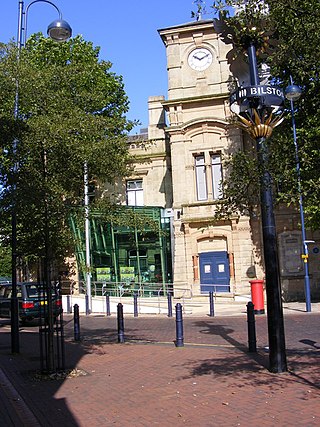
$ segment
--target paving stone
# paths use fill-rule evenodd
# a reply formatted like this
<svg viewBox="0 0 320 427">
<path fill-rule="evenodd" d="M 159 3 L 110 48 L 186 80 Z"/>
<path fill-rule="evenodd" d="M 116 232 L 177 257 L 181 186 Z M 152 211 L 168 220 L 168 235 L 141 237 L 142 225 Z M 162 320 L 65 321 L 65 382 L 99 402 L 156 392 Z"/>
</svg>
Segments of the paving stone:
<svg viewBox="0 0 320 427">
<path fill-rule="evenodd" d="M 78 369 L 82 374 L 74 377 L 58 380 L 36 380 L 31 374 L 39 369 L 39 347 L 38 330 L 36 326 L 20 329 L 21 351 L 19 355 L 10 355 L 10 327 L 6 324 L 0 324 L 0 358 L 1 368 L 18 394 L 40 425 L 50 427 L 63 426 L 98 427 L 105 426 L 191 426 L 195 427 L 272 426 L 320 426 L 320 368 L 319 364 L 320 348 L 319 312 L 306 313 L 286 312 L 285 321 L 287 355 L 289 372 L 274 375 L 268 371 L 268 341 L 266 315 L 256 317 L 257 342 L 258 353 L 248 353 L 246 317 L 241 316 L 211 317 L 204 315 L 199 317 L 189 316 L 184 317 L 184 331 L 185 347 L 175 348 L 175 319 L 161 315 L 140 317 L 126 316 L 125 321 L 125 344 L 117 343 L 117 317 L 81 316 L 81 342 L 74 342 L 72 316 L 65 316 L 65 347 L 68 367 Z M 2 395 L 0 414 L 3 427 L 19 426 L 14 405 L 9 406 L 10 411 L 5 410 L 6 402 L 10 402 L 10 395 Z"/>
</svg>

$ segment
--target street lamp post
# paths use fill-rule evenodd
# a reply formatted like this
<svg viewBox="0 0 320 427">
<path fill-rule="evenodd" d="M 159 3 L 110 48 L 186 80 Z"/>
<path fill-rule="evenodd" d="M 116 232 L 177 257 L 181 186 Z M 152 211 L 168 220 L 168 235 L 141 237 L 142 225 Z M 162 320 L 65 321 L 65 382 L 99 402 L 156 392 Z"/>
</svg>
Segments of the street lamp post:
<svg viewBox="0 0 320 427">
<path fill-rule="evenodd" d="M 302 245 L 303 252 L 302 256 L 304 265 L 304 285 L 306 304 L 306 311 L 311 312 L 310 280 L 309 274 L 308 257 L 309 256 L 308 249 L 308 243 L 311 243 L 311 241 L 306 240 L 306 235 L 304 213 L 303 203 L 303 199 L 301 187 L 301 179 L 300 166 L 299 153 L 297 139 L 295 119 L 294 112 L 294 101 L 296 101 L 301 97 L 302 91 L 300 87 L 294 84 L 291 75 L 290 78 L 290 84 L 285 90 L 285 94 L 286 98 L 290 101 L 290 108 L 292 121 L 293 137 L 295 150 L 295 154 L 296 170 L 298 183 L 299 203 L 300 219 L 301 223 Z"/>
<path fill-rule="evenodd" d="M 13 146 L 14 164 L 12 172 L 13 180 L 13 186 L 12 191 L 13 195 L 12 206 L 12 287 L 11 310 L 11 347 L 12 353 L 19 353 L 20 349 L 19 338 L 19 317 L 17 291 L 17 222 L 16 199 L 16 185 L 17 175 L 19 167 L 19 163 L 16 157 L 17 156 L 18 140 L 15 138 L 13 142 Z M 18 26 L 17 43 L 18 51 L 17 60 L 19 63 L 21 47 L 26 44 L 27 28 L 27 21 L 29 8 L 34 4 L 41 2 L 46 3 L 54 7 L 57 11 L 59 15 L 59 18 L 52 22 L 48 27 L 47 33 L 49 37 L 56 41 L 63 41 L 68 39 L 72 34 L 72 30 L 69 24 L 62 19 L 62 15 L 60 10 L 53 2 L 46 0 L 34 0 L 29 3 L 25 9 L 24 6 L 24 1 L 18 1 Z M 17 80 L 16 85 L 16 90 L 14 106 L 14 119 L 17 120 L 19 116 L 19 83 Z"/>
<path fill-rule="evenodd" d="M 89 315 L 92 311 L 91 283 L 91 264 L 90 241 L 90 228 L 89 205 L 89 181 L 88 168 L 88 164 L 89 163 L 85 162 L 84 167 L 84 196 L 85 218 L 85 239 L 86 261 L 86 315 Z"/>
<path fill-rule="evenodd" d="M 18 49 L 21 49 L 22 45 L 25 45 L 27 36 L 27 25 L 29 8 L 36 3 L 45 3 L 49 4 L 55 8 L 59 15 L 59 18 L 50 23 L 47 29 L 47 35 L 52 39 L 58 42 L 67 40 L 72 34 L 72 30 L 70 26 L 66 21 L 62 19 L 62 14 L 59 8 L 52 2 L 48 0 L 33 0 L 24 8 L 24 1 L 19 1 L 19 6 L 18 29 L 18 34 L 17 41 Z"/>
<path fill-rule="evenodd" d="M 280 273 L 278 257 L 277 240 L 273 201 L 272 184 L 272 178 L 268 168 L 269 149 L 266 140 L 271 136 L 273 128 L 282 122 L 281 115 L 275 115 L 275 111 L 281 110 L 284 100 L 283 91 L 278 87 L 267 85 L 261 85 L 258 73 L 256 54 L 256 47 L 254 41 L 248 38 L 246 44 L 246 48 L 249 60 L 250 86 L 246 87 L 240 87 L 231 97 L 231 109 L 238 115 L 238 126 L 247 131 L 256 141 L 258 160 L 262 170 L 260 185 L 261 221 L 262 227 L 267 303 L 268 333 L 269 343 L 269 371 L 276 373 L 287 372 L 283 312 L 281 296 L 281 290 Z"/>
</svg>

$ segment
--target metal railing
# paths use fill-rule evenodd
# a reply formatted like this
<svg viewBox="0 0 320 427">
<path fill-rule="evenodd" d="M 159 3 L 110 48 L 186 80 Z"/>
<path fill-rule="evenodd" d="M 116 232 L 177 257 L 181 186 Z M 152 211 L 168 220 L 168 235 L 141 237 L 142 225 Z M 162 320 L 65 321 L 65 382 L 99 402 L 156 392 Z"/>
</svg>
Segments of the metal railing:
<svg viewBox="0 0 320 427">
<path fill-rule="evenodd" d="M 163 296 L 167 296 L 168 292 L 173 292 L 173 284 L 169 283 L 163 284 L 164 283 L 128 282 L 119 282 L 97 281 L 93 281 L 91 284 L 91 297 L 110 295 L 108 296 L 123 297 L 127 296 L 129 297 L 136 293 L 141 297 L 155 297 L 159 295 Z M 74 281 L 71 282 L 68 281 L 59 283 L 63 294 L 86 294 L 86 284 L 82 281 L 78 282 Z"/>
<path fill-rule="evenodd" d="M 140 306 L 149 306 L 150 304 L 158 307 L 158 312 L 162 311 L 163 307 L 167 307 L 167 303 L 169 292 L 173 299 L 174 298 L 180 301 L 184 304 L 186 300 L 192 300 L 192 290 L 185 285 L 182 289 L 180 286 L 178 290 L 173 290 L 173 283 L 168 283 L 164 284 L 160 283 L 137 283 L 96 281 L 91 283 L 91 297 L 99 299 L 107 297 L 114 298 L 121 302 L 122 300 L 127 301 L 132 300 L 136 294 L 140 313 Z M 86 286 L 84 281 L 77 282 L 64 282 L 60 283 L 63 295 L 69 295 L 71 299 L 78 296 L 81 297 L 86 297 Z"/>
<path fill-rule="evenodd" d="M 193 288 L 184 284 L 175 287 L 172 283 L 138 282 L 131 282 L 91 281 L 91 297 L 103 297 L 107 295 L 111 297 L 131 297 L 136 293 L 140 297 L 146 298 L 149 297 L 167 297 L 169 292 L 176 298 L 183 299 L 193 299 Z M 86 294 L 86 283 L 83 281 L 67 281 L 59 283 L 63 294 L 77 294 L 81 295 Z M 215 299 L 219 296 L 230 293 L 230 290 L 226 290 L 227 285 L 213 284 L 212 287 L 213 287 L 212 291 Z M 209 295 L 209 290 L 200 294 L 203 296 Z M 203 286 L 201 283 L 199 287 Z"/>
</svg>

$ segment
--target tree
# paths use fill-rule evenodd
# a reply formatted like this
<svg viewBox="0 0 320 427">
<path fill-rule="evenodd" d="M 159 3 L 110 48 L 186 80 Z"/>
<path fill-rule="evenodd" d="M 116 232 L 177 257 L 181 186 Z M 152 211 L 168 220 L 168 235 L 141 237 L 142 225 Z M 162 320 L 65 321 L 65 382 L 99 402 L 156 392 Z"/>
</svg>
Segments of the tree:
<svg viewBox="0 0 320 427">
<path fill-rule="evenodd" d="M 318 202 L 320 195 L 320 165 L 319 150 L 320 124 L 319 91 L 320 87 L 318 58 L 320 53 L 320 33 L 317 23 L 320 17 L 320 3 L 316 0 L 290 0 L 244 1 L 224 0 L 212 3 L 214 10 L 219 13 L 220 20 L 226 24 L 223 34 L 233 44 L 234 52 L 243 56 L 243 42 L 246 36 L 255 37 L 258 46 L 259 60 L 269 65 L 272 78 L 279 85 L 285 88 L 290 83 L 290 77 L 303 88 L 303 96 L 297 105 L 295 115 L 297 130 L 301 171 L 301 185 L 307 226 L 318 230 L 320 223 L 320 207 Z M 289 205 L 298 203 L 298 191 L 295 158 L 290 114 L 286 114 L 284 122 L 274 133 L 270 140 L 270 160 L 269 169 L 273 177 L 275 194 L 278 202 L 283 202 Z M 241 153 L 234 156 L 229 163 L 230 172 L 225 184 L 226 199 L 219 212 L 242 211 L 252 210 L 256 204 L 258 189 L 256 183 L 256 174 L 259 173 L 252 146 L 245 154 Z M 233 179 L 237 176 L 243 176 L 242 181 Z"/>
<path fill-rule="evenodd" d="M 291 74 L 294 81 L 303 88 L 303 96 L 298 105 L 295 115 L 298 134 L 299 153 L 301 165 L 301 181 L 304 200 L 304 207 L 308 224 L 315 229 L 319 229 L 320 223 L 320 211 L 319 202 L 320 192 L 319 188 L 320 180 L 320 160 L 319 155 L 320 141 L 320 105 L 319 94 L 320 86 L 318 58 L 320 54 L 320 33 L 317 23 L 320 18 L 320 3 L 315 0 L 293 0 L 288 3 L 284 1 L 278 2 L 273 0 L 268 2 L 270 10 L 270 16 L 275 25 L 279 42 L 277 50 L 270 59 L 271 73 L 286 85 Z M 290 124 L 290 117 L 280 132 L 275 135 L 275 143 L 278 149 L 279 158 L 281 161 L 281 146 L 292 144 L 292 132 Z M 292 189 L 297 190 L 297 185 L 288 187 L 289 199 L 283 190 L 279 197 L 288 202 L 293 195 Z M 292 162 L 292 172 L 295 168 L 296 163 Z"/>
<path fill-rule="evenodd" d="M 4 277 L 9 278 L 11 275 L 11 251 L 8 247 L 4 247 L 0 244 L 0 277 Z"/>
<path fill-rule="evenodd" d="M 11 44 L 0 46 L 0 144 L 1 148 L 0 171 L 0 181 L 3 188 L 0 197 L 1 210 L 0 221 L 3 235 L 10 235 L 10 219 L 12 199 L 14 193 L 17 216 L 18 244 L 19 254 L 27 259 L 43 259 L 45 255 L 45 242 L 49 243 L 49 260 L 62 260 L 72 249 L 72 238 L 68 225 L 68 217 L 72 209 L 82 205 L 83 193 L 83 170 L 86 161 L 92 180 L 113 182 L 114 178 L 127 174 L 130 161 L 126 140 L 127 134 L 135 124 L 127 120 L 125 115 L 128 110 L 128 100 L 125 94 L 122 78 L 111 71 L 111 63 L 99 59 L 99 49 L 79 36 L 60 44 L 38 34 L 31 37 L 19 54 L 15 45 Z M 17 92 L 19 96 L 19 113 L 17 119 L 12 119 Z M 14 184 L 12 172 L 17 163 L 18 167 Z M 13 140 L 18 141 L 13 151 Z"/>
</svg>

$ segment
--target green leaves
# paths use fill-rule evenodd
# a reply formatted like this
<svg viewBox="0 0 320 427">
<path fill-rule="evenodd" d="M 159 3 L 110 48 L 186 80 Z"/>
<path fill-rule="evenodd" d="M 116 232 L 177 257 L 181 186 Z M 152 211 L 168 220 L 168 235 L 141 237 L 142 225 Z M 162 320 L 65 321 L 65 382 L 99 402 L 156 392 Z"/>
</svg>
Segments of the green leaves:
<svg viewBox="0 0 320 427">
<path fill-rule="evenodd" d="M 253 0 L 243 1 L 222 0 L 214 3 L 215 10 L 220 12 L 221 25 L 217 27 L 225 41 L 233 44 L 233 49 L 228 57 L 243 53 L 246 37 L 254 39 L 257 46 L 260 62 L 266 62 L 270 67 L 271 75 L 279 86 L 285 87 L 289 84 L 291 75 L 295 83 L 303 87 L 303 96 L 295 105 L 295 118 L 299 151 L 301 186 L 307 226 L 319 229 L 320 207 L 320 159 L 319 153 L 320 145 L 320 82 L 319 78 L 320 70 L 318 62 L 320 55 L 320 33 L 318 23 L 320 19 L 320 4 L 318 0 L 270 0 L 257 2 Z M 269 169 L 273 178 L 275 195 L 278 202 L 296 205 L 299 199 L 297 169 L 289 102 L 287 103 L 287 119 L 276 129 L 269 141 L 270 149 Z M 251 191 L 250 180 L 247 172 L 248 160 L 237 154 L 229 163 L 230 175 L 226 182 L 225 190 L 226 200 L 224 209 L 244 211 L 245 206 L 250 212 L 258 200 L 257 195 L 260 189 L 256 186 L 255 193 Z M 236 14 L 230 13 L 230 6 L 238 8 Z M 230 179 L 237 180 L 237 172 L 242 178 L 234 183 Z M 251 149 L 245 155 L 251 158 Z M 245 172 L 241 174 L 242 167 Z"/>
<path fill-rule="evenodd" d="M 67 222 L 70 206 L 77 206 L 83 202 L 83 166 L 87 162 L 91 180 L 110 181 L 126 173 L 129 156 L 126 136 L 134 124 L 126 119 L 129 102 L 125 93 L 122 78 L 111 71 L 111 62 L 99 60 L 99 49 L 79 36 L 64 43 L 56 43 L 40 34 L 31 36 L 19 55 L 14 44 L 0 46 L 0 146 L 1 150 L 0 179 L 4 188 L 0 196 L 0 202 L 3 214 L 0 223 L 3 227 L 10 212 L 12 189 L 10 178 L 14 165 L 18 160 L 19 164 L 15 194 L 18 217 L 19 254 L 26 256 L 39 257 L 44 256 L 44 244 L 45 228 L 49 226 L 50 247 L 54 258 L 63 258 L 70 248 L 71 239 Z M 16 93 L 20 106 L 16 121 L 13 117 Z M 17 141 L 17 154 L 14 159 L 12 150 L 13 140 Z"/>
<path fill-rule="evenodd" d="M 275 42 L 274 38 L 275 28 L 274 23 L 270 17 L 268 10 L 267 2 L 260 0 L 235 1 L 231 0 L 221 0 L 213 2 L 213 9 L 218 15 L 220 19 L 214 19 L 216 29 L 219 31 L 222 38 L 226 43 L 232 43 L 234 51 L 232 56 L 242 55 L 246 50 L 250 42 L 254 44 L 260 56 L 264 58 L 272 52 L 275 46 Z"/>
</svg>

